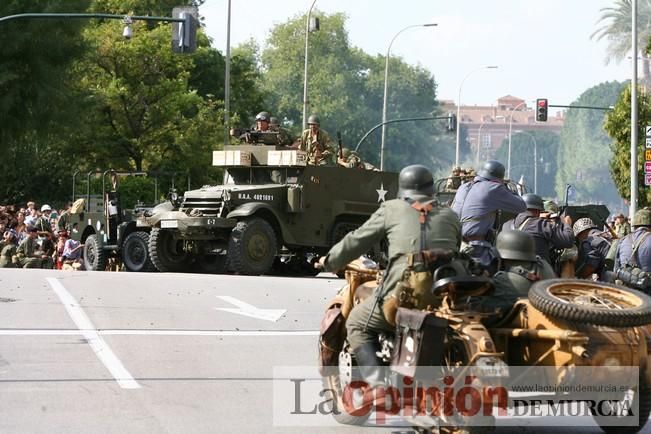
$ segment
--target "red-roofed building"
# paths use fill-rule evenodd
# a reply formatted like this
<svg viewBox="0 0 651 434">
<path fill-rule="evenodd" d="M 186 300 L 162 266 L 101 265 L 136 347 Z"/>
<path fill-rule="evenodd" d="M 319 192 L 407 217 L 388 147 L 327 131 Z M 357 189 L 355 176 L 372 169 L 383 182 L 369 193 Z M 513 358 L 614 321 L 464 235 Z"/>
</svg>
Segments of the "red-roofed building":
<svg viewBox="0 0 651 434">
<path fill-rule="evenodd" d="M 481 143 L 478 161 L 493 157 L 503 140 L 508 137 L 511 122 L 512 135 L 519 131 L 549 131 L 559 134 L 564 124 L 564 111 L 549 112 L 548 122 L 535 122 L 535 108 L 527 106 L 526 101 L 508 94 L 498 99 L 496 106 L 461 106 L 460 113 L 460 126 L 466 133 L 472 151 L 477 155 L 477 144 Z M 444 112 L 457 113 L 457 107 L 454 101 L 442 100 L 441 105 Z"/>
</svg>

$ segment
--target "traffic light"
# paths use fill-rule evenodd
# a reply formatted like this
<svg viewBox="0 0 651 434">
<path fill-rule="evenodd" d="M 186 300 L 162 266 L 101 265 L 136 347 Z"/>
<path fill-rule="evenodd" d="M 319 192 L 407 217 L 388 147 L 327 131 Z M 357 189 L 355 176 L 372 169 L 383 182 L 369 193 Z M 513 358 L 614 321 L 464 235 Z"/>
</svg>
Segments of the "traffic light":
<svg viewBox="0 0 651 434">
<path fill-rule="evenodd" d="M 457 122 L 457 115 L 451 112 L 449 114 L 448 112 L 447 123 L 447 128 L 446 128 L 448 132 L 456 132 Z"/>
<path fill-rule="evenodd" d="M 196 7 L 175 7 L 173 10 L 173 17 L 183 19 L 183 22 L 174 22 L 172 26 L 172 48 L 174 52 L 183 53 L 193 53 L 196 49 L 196 36 L 198 24 L 198 21 L 196 17 L 198 13 Z"/>
<path fill-rule="evenodd" d="M 536 102 L 536 121 L 539 122 L 546 122 L 548 119 L 548 100 L 546 99 L 537 99 Z"/>
</svg>

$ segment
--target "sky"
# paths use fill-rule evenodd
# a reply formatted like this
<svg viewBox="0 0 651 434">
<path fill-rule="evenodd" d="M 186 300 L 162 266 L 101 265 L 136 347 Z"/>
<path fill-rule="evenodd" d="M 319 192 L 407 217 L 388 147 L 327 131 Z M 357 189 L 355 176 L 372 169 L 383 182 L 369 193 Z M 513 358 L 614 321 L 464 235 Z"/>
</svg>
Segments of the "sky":
<svg viewBox="0 0 651 434">
<path fill-rule="evenodd" d="M 605 81 L 626 80 L 631 76 L 631 61 L 627 58 L 619 64 L 605 64 L 607 42 L 591 39 L 590 35 L 599 27 L 600 9 L 614 5 L 614 0 L 399 0 L 316 0 L 314 15 L 344 12 L 348 18 L 346 23 L 350 44 L 372 55 L 386 53 L 392 38 L 405 27 L 416 24 L 437 23 L 437 27 L 414 27 L 396 37 L 391 49 L 391 56 L 399 56 L 407 63 L 424 67 L 432 73 L 438 85 L 438 100 L 458 100 L 460 90 L 462 105 L 494 105 L 499 97 L 511 94 L 532 103 L 537 98 L 548 98 L 550 104 L 569 105 L 590 87 Z M 307 12 L 313 0 L 231 0 L 231 48 L 253 38 L 263 47 L 271 27 Z M 227 0 L 207 0 L 198 12 L 205 18 L 205 30 L 216 48 L 225 53 L 227 20 Z M 483 69 L 494 64 L 498 69 Z"/>
</svg>

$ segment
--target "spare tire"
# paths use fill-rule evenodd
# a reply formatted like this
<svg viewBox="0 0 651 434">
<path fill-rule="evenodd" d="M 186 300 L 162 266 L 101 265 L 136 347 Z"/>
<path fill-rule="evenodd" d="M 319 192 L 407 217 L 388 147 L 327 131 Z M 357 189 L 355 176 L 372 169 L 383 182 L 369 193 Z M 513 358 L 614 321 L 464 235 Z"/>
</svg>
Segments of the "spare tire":
<svg viewBox="0 0 651 434">
<path fill-rule="evenodd" d="M 528 297 L 532 305 L 543 313 L 559 319 L 612 327 L 636 327 L 651 324 L 651 298 L 642 292 L 606 283 L 574 279 L 551 279 L 535 283 L 530 289 Z"/>
</svg>

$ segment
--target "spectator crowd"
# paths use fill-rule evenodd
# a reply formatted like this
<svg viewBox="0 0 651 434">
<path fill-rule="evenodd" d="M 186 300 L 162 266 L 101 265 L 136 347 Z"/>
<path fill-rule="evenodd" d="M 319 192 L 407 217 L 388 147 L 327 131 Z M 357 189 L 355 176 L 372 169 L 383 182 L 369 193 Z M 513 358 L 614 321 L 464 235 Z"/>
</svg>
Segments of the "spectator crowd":
<svg viewBox="0 0 651 434">
<path fill-rule="evenodd" d="M 47 204 L 37 207 L 35 202 L 29 200 L 25 207 L 17 207 L 12 205 L 0 206 L 0 231 L 3 235 L 0 245 L 0 268 L 13 268 L 80 269 L 84 266 L 81 257 L 83 245 L 78 241 L 71 239 L 67 216 L 72 203 L 64 210 L 56 210 Z"/>
</svg>

